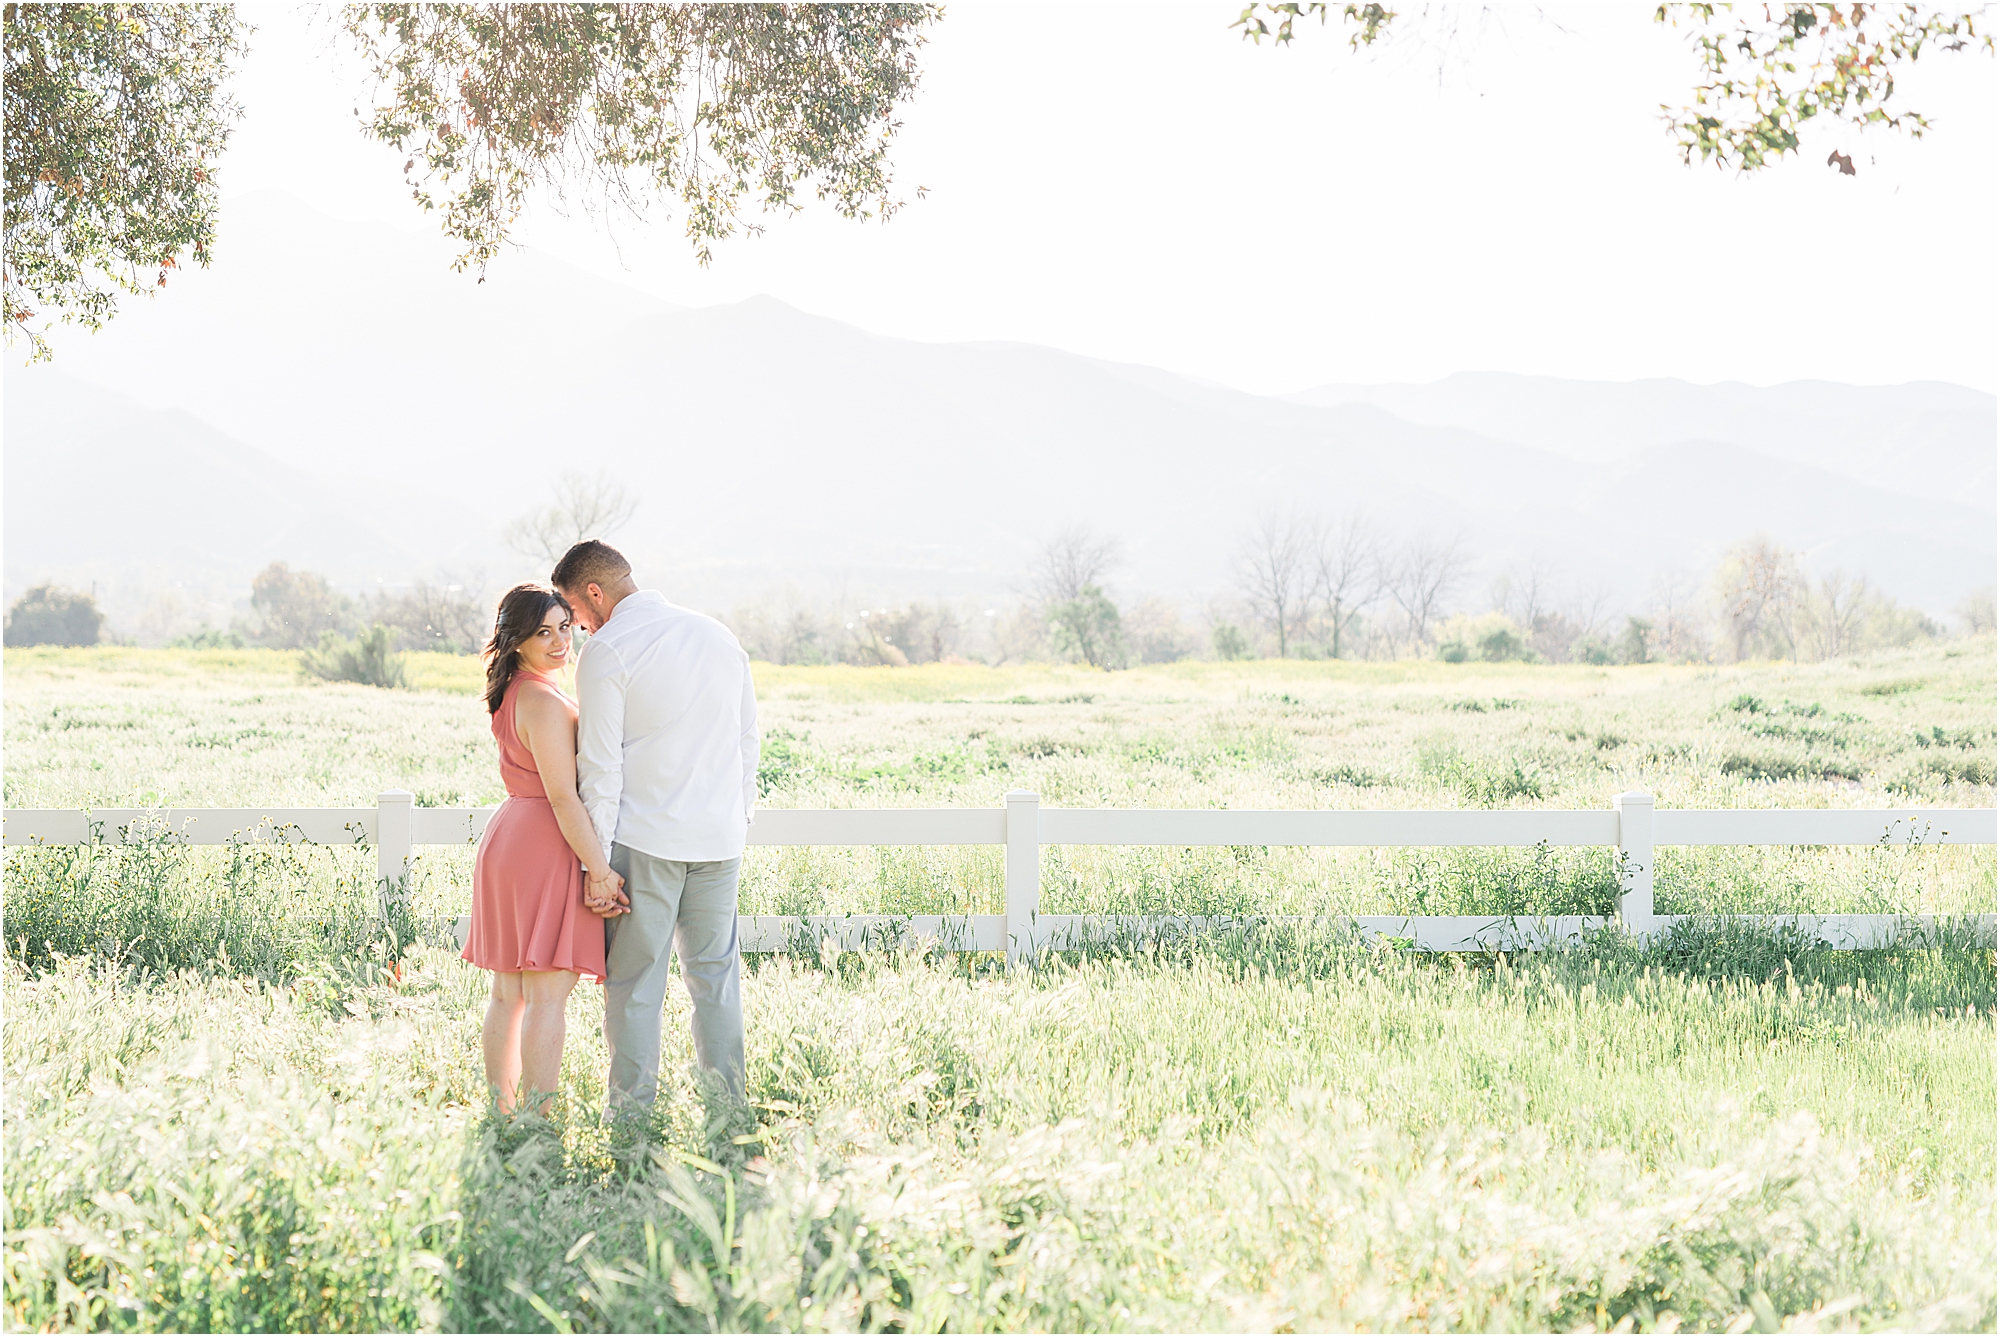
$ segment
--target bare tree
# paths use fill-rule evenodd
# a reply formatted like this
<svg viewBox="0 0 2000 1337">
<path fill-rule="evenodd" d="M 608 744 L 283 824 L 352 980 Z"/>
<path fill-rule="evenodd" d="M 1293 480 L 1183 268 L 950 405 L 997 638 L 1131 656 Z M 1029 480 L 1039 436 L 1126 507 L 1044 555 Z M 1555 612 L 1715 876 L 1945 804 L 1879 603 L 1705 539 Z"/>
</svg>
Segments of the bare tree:
<svg viewBox="0 0 2000 1337">
<path fill-rule="evenodd" d="M 552 567 L 572 545 L 586 538 L 606 538 L 631 519 L 639 504 L 638 496 L 603 470 L 591 476 L 573 472 L 563 474 L 557 483 L 553 502 L 539 510 L 522 515 L 509 525 L 504 533 L 509 546 L 527 558 L 544 560 Z"/>
<path fill-rule="evenodd" d="M 1311 525 L 1269 512 L 1240 544 L 1238 556 L 1239 588 L 1250 605 L 1276 634 L 1279 658 L 1288 657 L 1290 639 L 1306 610 L 1314 568 L 1314 539 Z"/>
<path fill-rule="evenodd" d="M 1607 634 L 1607 625 L 1611 620 L 1615 601 L 1611 592 L 1600 586 L 1579 588 L 1570 596 L 1566 618 L 1577 628 L 1581 636 L 1603 636 Z"/>
<path fill-rule="evenodd" d="M 1807 587 L 1799 614 L 1800 637 L 1812 659 L 1824 660 L 1859 649 L 1874 597 L 1866 577 L 1835 570 L 1822 576 L 1815 587 Z"/>
<path fill-rule="evenodd" d="M 1461 548 L 1461 538 L 1454 536 L 1444 539 L 1426 537 L 1409 540 L 1385 567 L 1384 587 L 1403 614 L 1411 646 L 1421 646 L 1429 637 L 1431 625 L 1443 612 L 1444 603 L 1463 576 L 1469 560 Z"/>
<path fill-rule="evenodd" d="M 1996 609 L 1995 588 L 1991 583 L 1973 591 L 1962 600 L 1955 611 L 1964 624 L 1969 635 L 1994 631 L 1996 622 Z"/>
<path fill-rule="evenodd" d="M 1311 538 L 1310 594 L 1319 604 L 1325 617 L 1330 657 L 1342 658 L 1344 633 L 1355 617 L 1381 595 L 1380 549 L 1372 530 L 1360 516 L 1350 515 L 1336 525 L 1315 525 Z"/>
<path fill-rule="evenodd" d="M 1656 577 L 1651 600 L 1651 614 L 1656 630 L 1654 658 L 1668 662 L 1691 662 L 1707 659 L 1711 652 L 1707 631 L 1710 620 L 1699 596 L 1699 580 L 1680 572 L 1669 572 Z"/>
<path fill-rule="evenodd" d="M 919 602 L 912 602 L 903 610 L 885 610 L 869 624 L 882 638 L 902 651 L 910 663 L 934 663 L 956 654 L 960 637 L 964 629 L 962 620 L 948 604 L 939 598 L 927 606 Z"/>
<path fill-rule="evenodd" d="M 366 607 L 366 620 L 387 625 L 396 635 L 397 650 L 440 650 L 455 653 L 475 653 L 492 632 L 493 610 L 485 601 L 483 574 L 455 579 L 448 574 L 436 581 L 419 579 L 401 587 L 397 595 L 379 591 Z"/>
<path fill-rule="evenodd" d="M 1552 572 L 1546 558 L 1536 556 L 1518 573 L 1512 568 L 1504 570 L 1493 580 L 1489 595 L 1492 607 L 1526 630 L 1533 631 L 1538 621 L 1551 613 Z"/>
<path fill-rule="evenodd" d="M 1048 625 L 1038 609 L 1028 605 L 1018 605 L 1008 611 L 988 610 L 985 615 L 992 647 L 994 665 L 1033 662 L 1048 651 Z"/>
<path fill-rule="evenodd" d="M 1105 576 L 1121 562 L 1118 540 L 1108 535 L 1101 534 L 1087 524 L 1078 523 L 1064 527 L 1043 547 L 1032 566 L 1030 580 L 1034 595 L 1044 605 L 1052 606 L 1070 602 L 1080 597 L 1086 587 L 1103 585 Z"/>
<path fill-rule="evenodd" d="M 1740 662 L 1760 636 L 1776 635 L 1796 657 L 1794 611 L 1800 578 L 1796 556 L 1762 536 L 1737 544 L 1717 571 L 1717 589 L 1730 639 L 1732 659 Z"/>
</svg>

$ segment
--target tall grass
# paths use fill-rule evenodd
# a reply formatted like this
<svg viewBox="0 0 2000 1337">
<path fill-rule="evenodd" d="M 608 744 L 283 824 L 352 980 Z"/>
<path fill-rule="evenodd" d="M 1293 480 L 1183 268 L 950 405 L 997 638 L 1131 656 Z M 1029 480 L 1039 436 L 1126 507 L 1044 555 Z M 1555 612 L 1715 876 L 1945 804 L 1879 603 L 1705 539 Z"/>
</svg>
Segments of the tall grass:
<svg viewBox="0 0 2000 1337">
<path fill-rule="evenodd" d="M 184 848 L 163 840 L 131 847 L 5 852 L 5 1315 L 18 1329 L 314 1330 L 1638 1328 L 1992 1328 L 1995 1307 L 1995 959 L 1991 942 L 1951 923 L 1886 952 L 1831 953 L 1780 929 L 1700 917 L 1643 946 L 1610 931 L 1548 954 L 1446 957 L 1365 947 L 1330 924 L 1271 923 L 1272 914 L 1605 912 L 1614 891 L 1602 851 L 1046 850 L 1043 905 L 1052 912 L 1156 911 L 1236 917 L 1231 931 L 1105 942 L 1011 973 L 989 956 L 809 953 L 753 961 L 747 981 L 749 1109 L 695 1084 L 682 995 L 669 991 L 665 1096 L 650 1129 L 604 1125 L 598 994 L 576 992 L 559 1099 L 548 1122 L 492 1118 L 477 1058 L 484 979 L 426 934 L 466 903 L 469 850 L 428 850 L 417 864 L 410 917 L 380 926 L 368 851 L 305 846 Z M 1056 803 L 1126 806 L 1598 806 L 1616 789 L 1646 786 L 1667 806 L 1990 804 L 1993 658 L 1942 648 L 1810 668 L 1556 670 L 1437 665 L 1191 665 L 1105 676 L 1064 669 L 760 670 L 771 805 L 990 804 L 1019 784 Z M 292 660 L 262 652 L 9 651 L 6 796 L 10 806 L 354 804 L 396 784 L 435 804 L 494 798 L 491 741 L 464 662 L 412 656 L 416 692 L 299 684 Z M 1657 901 L 1664 912 L 1991 912 L 1993 851 L 1962 848 L 1662 852 Z M 995 850 L 763 850 L 746 874 L 746 911 L 998 910 Z"/>
<path fill-rule="evenodd" d="M 351 982 L 391 970 L 405 947 L 425 934 L 442 941 L 434 916 L 424 921 L 393 897 L 385 920 L 371 849 L 275 843 L 190 847 L 164 832 L 132 844 L 14 848 L 6 851 L 4 924 L 7 954 L 33 969 L 45 969 L 56 959 L 86 957 L 155 976 L 184 971 L 240 973 L 275 985 L 309 977 Z"/>
<path fill-rule="evenodd" d="M 768 961 L 746 981 L 753 1118 L 745 1121 L 671 1081 L 654 1139 L 619 1143 L 599 1122 L 603 1057 L 586 996 L 578 998 L 557 1120 L 503 1124 L 484 1115 L 476 1063 L 478 972 L 418 947 L 401 986 L 351 985 L 335 1010 L 295 990 L 187 975 L 135 989 L 114 971 L 73 962 L 7 978 L 8 1317 L 16 1326 L 263 1330 L 941 1329 L 1638 1328 L 1802 1325 L 1976 1328 L 1994 1323 L 1993 955 L 1942 946 L 1845 957 L 1838 984 L 1810 976 L 1821 953 L 1773 976 L 1681 974 L 1625 944 L 1531 959 L 1447 963 L 1326 942 L 1240 942 L 1009 973 L 895 957 Z M 689 1063 L 685 1033 L 670 1025 L 669 1072 Z"/>
</svg>

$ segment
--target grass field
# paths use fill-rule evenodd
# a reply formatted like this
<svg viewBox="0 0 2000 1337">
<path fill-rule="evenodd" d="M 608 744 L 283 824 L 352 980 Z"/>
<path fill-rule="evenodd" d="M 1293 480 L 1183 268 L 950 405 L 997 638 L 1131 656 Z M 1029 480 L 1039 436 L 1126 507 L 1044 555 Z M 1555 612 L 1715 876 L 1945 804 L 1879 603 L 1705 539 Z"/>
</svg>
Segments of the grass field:
<svg viewBox="0 0 2000 1337">
<path fill-rule="evenodd" d="M 1361 948 L 1328 929 L 1169 942 L 1011 975 L 982 959 L 770 958 L 747 977 L 751 1114 L 708 1103 L 686 1078 L 668 1081 L 656 1137 L 614 1143 L 598 1122 L 605 1059 L 588 988 L 574 1001 L 561 1109 L 548 1125 L 488 1119 L 476 1055 L 482 977 L 433 945 L 385 942 L 365 851 L 90 851 L 9 851 L 6 886 L 6 1307 L 11 1327 L 246 1330 L 764 1328 L 1991 1328 L 1996 1320 L 1994 953 L 1952 941 L 1869 954 L 1820 953 L 1775 937 L 1699 928 L 1643 952 L 1613 938 L 1540 959 L 1448 959 Z M 1054 804 L 1124 806 L 1602 806 L 1621 788 L 1648 788 L 1663 806 L 1990 806 L 1994 792 L 1994 647 L 1989 639 L 1831 665 L 1601 669 L 1460 665 L 1188 664 L 1109 675 L 1059 668 L 759 669 L 770 806 L 989 805 L 1019 786 Z M 437 804 L 497 798 L 491 744 L 470 661 L 419 658 L 417 692 L 306 685 L 272 652 L 8 651 L 6 805 L 355 805 L 394 785 Z M 1593 855 L 1050 850 L 1047 908 L 1419 910 L 1603 908 L 1609 864 Z M 1661 909 L 1992 910 L 1993 852 L 1960 847 L 1661 859 Z M 998 863 L 940 851 L 761 851 L 746 880 L 746 910 L 997 909 Z M 467 895 L 462 850 L 425 856 L 419 910 L 455 914 Z M 670 995 L 668 1074 L 689 1069 L 684 1000 Z"/>
</svg>

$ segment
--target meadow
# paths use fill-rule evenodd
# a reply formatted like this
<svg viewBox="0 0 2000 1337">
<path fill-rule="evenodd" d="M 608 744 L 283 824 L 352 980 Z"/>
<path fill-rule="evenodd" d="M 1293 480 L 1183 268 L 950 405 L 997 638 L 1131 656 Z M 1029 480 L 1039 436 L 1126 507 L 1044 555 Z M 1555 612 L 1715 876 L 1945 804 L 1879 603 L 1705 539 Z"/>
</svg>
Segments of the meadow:
<svg viewBox="0 0 2000 1337">
<path fill-rule="evenodd" d="M 574 1001 L 561 1100 L 547 1122 L 490 1118 L 476 1055 L 482 977 L 455 959 L 433 926 L 466 903 L 465 850 L 425 853 L 408 922 L 380 924 L 365 850 L 188 850 L 161 843 L 123 850 L 7 852 L 6 1310 L 11 1327 L 157 1330 L 1110 1329 L 1990 1329 L 1996 1321 L 1994 952 L 1961 934 L 1853 955 L 1705 921 L 1642 949 L 1615 935 L 1537 957 L 1442 957 L 1361 946 L 1331 924 L 1119 945 L 1015 973 L 979 956 L 791 954 L 752 961 L 745 982 L 752 1109 L 730 1109 L 690 1080 L 684 999 L 670 994 L 663 1108 L 646 1135 L 613 1137 L 600 1123 L 605 1057 L 588 987 Z M 1578 667 L 1418 664 L 1183 664 L 1108 674 L 1058 667 L 758 668 L 769 806 L 991 805 L 1021 786 L 1055 805 L 1190 807 L 1603 806 L 1620 789 L 1647 788 L 1662 806 L 1985 806 L 1994 802 L 1994 646 L 1989 637 L 1822 665 Z M 415 656 L 413 692 L 304 684 L 288 655 L 110 649 L 7 652 L 5 803 L 9 806 L 361 805 L 393 785 L 435 804 L 495 801 L 498 781 L 471 660 Z M 1053 911 L 1603 912 L 1612 894 L 1608 859 L 1593 852 L 1054 850 L 1046 852 L 1044 905 Z M 1661 910 L 1992 911 L 1993 851 L 1960 847 L 1662 855 Z M 925 850 L 760 851 L 748 864 L 744 909 L 778 912 L 998 909 L 998 857 Z"/>
</svg>

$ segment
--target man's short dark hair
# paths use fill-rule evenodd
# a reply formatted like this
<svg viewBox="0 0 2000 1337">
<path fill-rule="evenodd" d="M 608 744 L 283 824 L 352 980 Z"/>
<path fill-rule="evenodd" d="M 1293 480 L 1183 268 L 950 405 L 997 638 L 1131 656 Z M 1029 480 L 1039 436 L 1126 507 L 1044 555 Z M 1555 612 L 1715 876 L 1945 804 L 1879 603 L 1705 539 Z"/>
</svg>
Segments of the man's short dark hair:
<svg viewBox="0 0 2000 1337">
<path fill-rule="evenodd" d="M 558 562 L 551 574 L 550 583 L 559 590 L 580 591 L 588 584 L 595 583 L 606 588 L 631 575 L 632 567 L 619 551 L 599 539 L 586 539 L 573 545 Z"/>
</svg>

